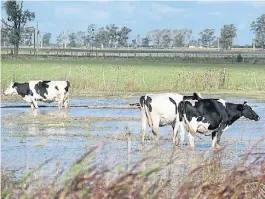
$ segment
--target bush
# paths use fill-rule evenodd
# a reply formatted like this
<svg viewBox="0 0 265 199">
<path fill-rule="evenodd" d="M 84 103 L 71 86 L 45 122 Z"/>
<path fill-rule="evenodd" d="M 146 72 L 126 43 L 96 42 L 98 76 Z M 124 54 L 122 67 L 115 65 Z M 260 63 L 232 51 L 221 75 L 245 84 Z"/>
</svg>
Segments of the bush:
<svg viewBox="0 0 265 199">
<path fill-rule="evenodd" d="M 243 58 L 241 54 L 238 54 L 237 57 L 236 61 L 238 62 L 242 62 Z"/>
</svg>

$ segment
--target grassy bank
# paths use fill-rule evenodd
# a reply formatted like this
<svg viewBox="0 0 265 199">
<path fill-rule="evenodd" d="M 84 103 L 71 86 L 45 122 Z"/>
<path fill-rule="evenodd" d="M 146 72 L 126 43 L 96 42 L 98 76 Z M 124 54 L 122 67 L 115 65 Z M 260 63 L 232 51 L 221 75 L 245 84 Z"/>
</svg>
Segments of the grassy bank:
<svg viewBox="0 0 265 199">
<path fill-rule="evenodd" d="M 265 92 L 265 65 L 209 64 L 181 64 L 171 61 L 164 62 L 146 61 L 107 60 L 2 60 L 2 92 L 12 79 L 18 82 L 22 82 L 35 79 L 58 80 L 62 80 L 66 79 L 70 80 L 72 87 L 72 96 L 82 96 L 102 94 L 110 95 L 119 92 L 165 92 L 169 91 L 178 92 L 189 92 L 198 91 L 204 93 L 227 93 L 243 95 L 255 95 L 264 96 Z"/>
</svg>

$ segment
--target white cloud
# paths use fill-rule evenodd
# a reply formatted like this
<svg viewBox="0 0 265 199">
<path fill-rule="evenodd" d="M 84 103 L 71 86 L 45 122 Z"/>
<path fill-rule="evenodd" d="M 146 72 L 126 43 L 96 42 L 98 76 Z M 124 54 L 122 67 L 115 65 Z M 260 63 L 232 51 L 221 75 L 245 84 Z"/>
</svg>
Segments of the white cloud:
<svg viewBox="0 0 265 199">
<path fill-rule="evenodd" d="M 249 2 L 244 2 L 247 4 L 255 8 L 261 8 L 265 7 L 265 1 L 251 1 Z"/>
<path fill-rule="evenodd" d="M 151 20 L 158 21 L 162 20 L 162 16 L 158 13 L 152 12 L 154 11 L 148 11 L 150 12 L 146 12 L 147 18 Z"/>
<path fill-rule="evenodd" d="M 168 14 L 172 13 L 176 14 L 186 11 L 186 9 L 179 8 L 175 8 L 167 5 L 165 5 L 158 3 L 152 3 L 151 6 L 153 12 L 158 12 L 160 14 Z"/>
<path fill-rule="evenodd" d="M 209 0 L 204 1 L 198 0 L 197 3 L 202 4 L 210 4 L 223 3 L 221 1 Z"/>
<path fill-rule="evenodd" d="M 209 12 L 208 15 L 215 16 L 220 16 L 221 14 L 221 12 Z"/>
<path fill-rule="evenodd" d="M 65 7 L 57 7 L 55 10 L 55 14 L 58 16 L 65 16 L 69 17 L 69 15 L 75 15 L 81 12 L 82 12 L 82 8 L 80 7 L 69 7 L 63 6 Z"/>
<path fill-rule="evenodd" d="M 91 17 L 91 16 L 96 20 L 104 20 L 109 18 L 109 12 L 101 10 L 100 12 L 98 9 L 89 8 L 85 6 L 65 6 L 63 7 L 57 7 L 55 10 L 55 14 L 57 17 L 64 18 L 69 18 L 72 14 L 72 16 L 80 18 Z"/>
<path fill-rule="evenodd" d="M 136 6 L 131 4 L 132 3 L 125 2 L 127 3 L 120 3 L 118 9 L 124 12 L 124 11 L 128 14 L 133 14 L 136 9 Z"/>
<path fill-rule="evenodd" d="M 245 24 L 241 24 L 237 25 L 237 27 L 238 30 L 243 30 L 247 28 L 247 25 Z"/>
<path fill-rule="evenodd" d="M 152 3 L 150 7 L 149 7 L 145 10 L 143 10 L 143 13 L 145 13 L 146 17 L 151 20 L 157 21 L 161 21 L 165 16 L 173 15 L 177 15 L 179 14 L 187 11 L 187 9 L 179 8 L 174 8 L 174 7 L 159 3 Z M 145 11 L 148 10 L 150 11 Z"/>
</svg>

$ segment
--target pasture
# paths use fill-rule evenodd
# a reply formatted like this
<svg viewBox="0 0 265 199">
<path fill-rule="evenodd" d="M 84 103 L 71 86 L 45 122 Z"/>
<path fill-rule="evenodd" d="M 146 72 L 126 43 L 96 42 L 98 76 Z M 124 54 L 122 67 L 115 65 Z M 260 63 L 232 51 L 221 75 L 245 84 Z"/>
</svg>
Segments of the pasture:
<svg viewBox="0 0 265 199">
<path fill-rule="evenodd" d="M 23 82 L 32 79 L 54 79 L 61 80 L 68 79 L 72 85 L 71 96 L 83 96 L 114 95 L 118 93 L 126 93 L 125 96 L 130 92 L 191 92 L 196 91 L 208 93 L 220 93 L 239 94 L 246 96 L 264 98 L 265 76 L 265 65 L 225 64 L 182 64 L 172 61 L 140 61 L 118 60 L 2 60 L 2 91 L 10 82 L 13 78 L 18 82 Z"/>
<path fill-rule="evenodd" d="M 181 64 L 171 61 L 162 62 L 148 61 L 106 60 L 2 60 L 2 92 L 12 79 L 18 82 L 36 79 L 53 80 L 67 80 L 71 81 L 70 102 L 72 106 L 78 105 L 124 106 L 138 101 L 141 94 L 147 92 L 164 92 L 168 91 L 186 93 L 197 91 L 206 97 L 221 97 L 230 102 L 239 103 L 247 101 L 260 116 L 262 120 L 255 122 L 241 119 L 223 134 L 221 144 L 226 147 L 220 152 L 211 151 L 211 136 L 204 136 L 200 135 L 195 139 L 196 151 L 190 151 L 186 139 L 184 149 L 172 146 L 172 128 L 168 126 L 160 129 L 161 143 L 159 147 L 155 146 L 152 133 L 148 129 L 145 148 L 141 146 L 141 126 L 139 109 L 91 109 L 84 107 L 71 107 L 69 111 L 63 110 L 59 111 L 54 107 L 40 107 L 36 114 L 32 114 L 31 108 L 1 108 L 2 166 L 2 192 L 8 196 L 15 196 L 19 193 L 26 198 L 104 198 L 129 198 L 129 196 L 141 198 L 173 198 L 185 198 L 185 194 L 199 198 L 211 198 L 214 194 L 221 193 L 223 189 L 228 187 L 233 191 L 244 192 L 246 197 L 260 187 L 261 193 L 264 194 L 263 176 L 265 172 L 261 169 L 264 164 L 264 140 L 255 145 L 257 141 L 261 139 L 265 132 L 265 97 L 265 65 L 219 64 Z M 2 95 L 1 107 L 27 105 L 24 101 L 16 97 Z M 244 183 L 247 179 L 253 183 L 246 192 Z M 252 150 L 253 156 L 247 155 L 247 162 L 244 155 L 254 146 Z M 260 179 L 259 186 L 253 185 L 255 179 Z M 89 149 L 98 146 L 93 153 Z M 44 165 L 35 170 L 40 164 L 47 161 Z M 248 172 L 248 168 L 253 171 L 253 175 Z M 243 165 L 250 163 L 251 168 Z M 247 172 L 241 176 L 240 172 Z M 230 172 L 235 170 L 239 173 Z M 236 95 L 240 97 L 231 97 Z"/>
</svg>

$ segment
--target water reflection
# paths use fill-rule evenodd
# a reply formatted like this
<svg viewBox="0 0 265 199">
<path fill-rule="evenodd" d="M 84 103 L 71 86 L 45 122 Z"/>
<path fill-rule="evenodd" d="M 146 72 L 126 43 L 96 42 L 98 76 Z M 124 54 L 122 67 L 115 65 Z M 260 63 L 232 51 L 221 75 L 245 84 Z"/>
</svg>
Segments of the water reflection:
<svg viewBox="0 0 265 199">
<path fill-rule="evenodd" d="M 59 121 L 61 122 L 51 124 L 41 125 L 40 122 L 36 122 L 28 125 L 28 135 L 35 136 L 55 135 L 62 135 L 66 134 L 65 122 L 63 122 Z"/>
<path fill-rule="evenodd" d="M 41 109 L 37 110 L 36 109 L 32 111 L 33 115 L 36 116 L 48 116 L 63 117 L 69 117 L 70 113 L 70 110 L 69 109 L 57 110 L 44 110 L 46 109 L 40 110 Z"/>
</svg>

